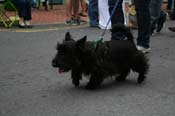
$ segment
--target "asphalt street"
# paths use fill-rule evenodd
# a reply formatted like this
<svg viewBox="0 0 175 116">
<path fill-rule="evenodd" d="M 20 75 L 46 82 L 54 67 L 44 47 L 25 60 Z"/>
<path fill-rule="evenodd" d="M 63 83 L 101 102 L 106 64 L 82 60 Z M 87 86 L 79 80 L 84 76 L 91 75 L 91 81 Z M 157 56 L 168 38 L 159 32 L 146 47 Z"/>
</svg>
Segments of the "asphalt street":
<svg viewBox="0 0 175 116">
<path fill-rule="evenodd" d="M 101 88 L 93 91 L 89 91 L 84 89 L 87 79 L 83 78 L 80 87 L 76 88 L 71 84 L 70 73 L 60 74 L 58 73 L 57 69 L 52 68 L 51 61 L 56 52 L 55 48 L 58 41 L 61 42 L 64 38 L 65 33 L 69 31 L 76 40 L 86 35 L 88 36 L 88 40 L 98 40 L 98 39 L 102 33 L 102 30 L 86 27 L 73 28 L 51 29 L 42 31 L 42 28 L 40 31 L 0 30 L 0 116 L 175 116 L 175 33 L 169 31 L 168 26 L 175 26 L 175 22 L 168 20 L 161 33 L 151 37 L 151 53 L 148 54 L 150 66 L 150 69 L 146 81 L 140 85 L 136 84 L 137 74 L 133 72 L 127 78 L 126 82 L 122 83 L 116 82 L 111 78 L 107 80 L 102 84 Z M 110 32 L 106 31 L 105 40 L 110 40 Z M 137 37 L 137 31 L 133 29 L 134 36 Z"/>
</svg>

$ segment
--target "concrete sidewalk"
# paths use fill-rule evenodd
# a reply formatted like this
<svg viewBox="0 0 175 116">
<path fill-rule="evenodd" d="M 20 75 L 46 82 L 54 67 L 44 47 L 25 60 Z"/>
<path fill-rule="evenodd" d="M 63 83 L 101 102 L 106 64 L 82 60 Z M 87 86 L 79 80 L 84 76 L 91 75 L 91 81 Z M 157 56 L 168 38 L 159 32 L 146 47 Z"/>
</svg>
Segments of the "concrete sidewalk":
<svg viewBox="0 0 175 116">
<path fill-rule="evenodd" d="M 37 25 L 49 24 L 64 23 L 66 19 L 66 9 L 65 5 L 55 5 L 54 4 L 53 9 L 51 9 L 45 10 L 44 7 L 40 7 L 40 9 L 33 8 L 32 11 L 32 24 Z"/>
<path fill-rule="evenodd" d="M 48 6 L 48 10 L 45 10 L 44 6 L 42 6 L 38 9 L 39 8 L 32 8 L 32 18 L 31 22 L 33 26 L 34 24 L 34 28 L 39 28 L 44 27 L 50 25 L 54 26 L 52 25 L 58 26 L 59 24 L 62 28 L 62 26 L 67 26 L 65 25 L 66 17 L 66 6 L 64 5 L 53 5 L 52 7 L 54 8 L 50 9 L 50 6 Z M 88 17 L 79 17 L 84 21 L 88 21 Z M 3 24 L 0 24 L 0 28 L 3 29 L 5 28 Z M 13 26 L 12 28 L 9 29 L 13 29 L 15 28 L 15 30 L 17 26 Z M 10 11 L 9 14 L 12 14 Z M 84 24 L 83 22 L 82 24 Z M 6 28 L 8 29 L 10 28 Z"/>
<path fill-rule="evenodd" d="M 48 25 L 52 25 L 52 26 L 54 25 L 58 27 L 58 25 L 63 26 L 65 26 L 66 16 L 66 8 L 65 4 L 61 5 L 53 5 L 53 7 L 51 10 L 49 5 L 48 10 L 45 10 L 45 9 L 42 5 L 39 9 L 35 8 L 32 9 L 32 20 L 31 22 L 33 26 L 34 24 L 34 28 L 40 28 L 44 26 L 44 27 Z M 81 19 L 87 21 L 88 23 L 88 17 L 80 17 Z M 166 9 L 166 5 L 168 4 L 164 3 L 162 6 L 163 9 Z M 2 29 L 4 28 L 3 25 L 0 25 L 1 30 Z M 10 29 L 12 29 L 15 28 L 16 30 L 16 27 L 14 25 L 14 27 Z M 86 24 L 88 24 L 87 22 Z"/>
</svg>

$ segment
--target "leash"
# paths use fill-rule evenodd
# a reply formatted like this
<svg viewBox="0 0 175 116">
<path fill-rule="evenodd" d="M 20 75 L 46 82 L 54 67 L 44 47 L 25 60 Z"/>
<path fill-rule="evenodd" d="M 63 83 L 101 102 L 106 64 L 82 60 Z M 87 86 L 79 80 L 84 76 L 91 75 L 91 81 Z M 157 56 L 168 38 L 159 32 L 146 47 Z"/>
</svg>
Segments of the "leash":
<svg viewBox="0 0 175 116">
<path fill-rule="evenodd" d="M 116 8 L 118 4 L 119 0 L 116 0 L 116 2 L 113 9 L 111 14 L 109 18 L 105 28 L 102 34 L 101 35 L 99 40 L 95 41 L 94 42 L 94 46 L 95 50 L 93 51 L 96 51 L 98 44 L 99 43 L 103 41 L 104 37 L 105 34 L 108 26 L 110 22 L 112 17 L 114 14 Z"/>
<path fill-rule="evenodd" d="M 116 8 L 118 4 L 119 0 L 116 0 L 116 2 L 111 14 L 111 15 L 108 20 L 107 24 L 100 38 L 103 39 L 106 32 L 108 26 L 110 22 L 112 17 L 114 14 Z"/>
</svg>

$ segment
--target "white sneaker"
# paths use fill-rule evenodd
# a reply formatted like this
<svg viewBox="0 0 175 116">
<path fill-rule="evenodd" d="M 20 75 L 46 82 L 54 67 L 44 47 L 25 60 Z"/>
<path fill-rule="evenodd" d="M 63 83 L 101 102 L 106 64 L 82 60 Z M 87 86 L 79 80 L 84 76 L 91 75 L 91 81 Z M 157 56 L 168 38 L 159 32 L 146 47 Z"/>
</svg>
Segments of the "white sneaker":
<svg viewBox="0 0 175 116">
<path fill-rule="evenodd" d="M 138 50 L 144 52 L 142 53 L 146 53 L 150 52 L 151 48 L 146 48 L 141 46 L 137 46 L 137 48 Z"/>
</svg>

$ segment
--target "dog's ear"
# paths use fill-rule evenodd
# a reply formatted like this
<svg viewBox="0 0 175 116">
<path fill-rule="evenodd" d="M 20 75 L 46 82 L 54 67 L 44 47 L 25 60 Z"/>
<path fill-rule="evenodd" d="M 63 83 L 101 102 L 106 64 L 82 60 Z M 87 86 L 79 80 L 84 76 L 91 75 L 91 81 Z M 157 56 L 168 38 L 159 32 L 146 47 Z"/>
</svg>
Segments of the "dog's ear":
<svg viewBox="0 0 175 116">
<path fill-rule="evenodd" d="M 87 36 L 84 36 L 83 38 L 77 41 L 76 46 L 81 49 L 82 48 L 83 48 L 87 38 Z"/>
<path fill-rule="evenodd" d="M 65 36 L 65 41 L 68 41 L 73 40 L 69 32 L 67 32 Z"/>
<path fill-rule="evenodd" d="M 57 41 L 56 50 L 58 50 L 60 45 L 62 45 L 58 42 Z"/>
</svg>

